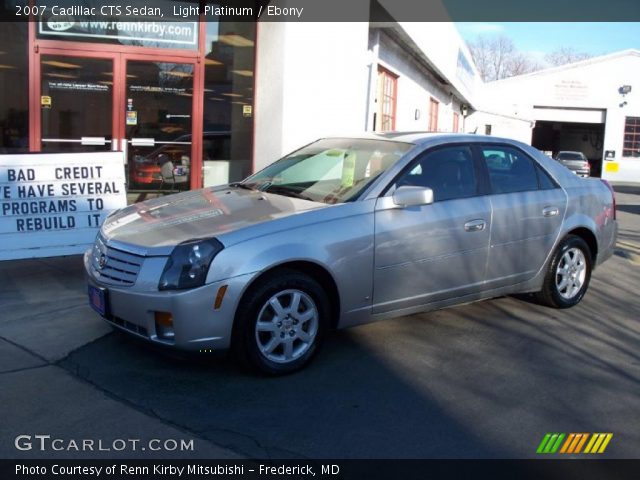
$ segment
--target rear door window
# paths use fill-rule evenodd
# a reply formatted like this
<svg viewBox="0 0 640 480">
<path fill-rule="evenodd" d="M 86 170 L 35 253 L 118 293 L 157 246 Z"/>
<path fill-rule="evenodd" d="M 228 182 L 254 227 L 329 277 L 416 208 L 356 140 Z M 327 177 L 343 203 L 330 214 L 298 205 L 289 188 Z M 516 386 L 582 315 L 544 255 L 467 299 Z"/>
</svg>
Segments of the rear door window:
<svg viewBox="0 0 640 480">
<path fill-rule="evenodd" d="M 552 178 L 540 167 L 536 165 L 536 168 L 538 175 L 539 188 L 542 190 L 549 190 L 559 188 Z"/>
</svg>

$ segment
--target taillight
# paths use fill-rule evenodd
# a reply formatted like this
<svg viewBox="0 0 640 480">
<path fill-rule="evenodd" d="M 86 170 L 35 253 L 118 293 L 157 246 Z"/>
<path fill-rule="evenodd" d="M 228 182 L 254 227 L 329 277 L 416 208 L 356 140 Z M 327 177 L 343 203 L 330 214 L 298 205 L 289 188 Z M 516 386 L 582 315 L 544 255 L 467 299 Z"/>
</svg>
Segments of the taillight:
<svg viewBox="0 0 640 480">
<path fill-rule="evenodd" d="M 609 182 L 607 180 L 601 179 L 601 180 L 607 187 L 610 191 L 612 196 L 613 208 L 613 218 L 615 221 L 616 217 L 616 212 L 617 208 L 616 201 L 615 192 L 613 188 Z"/>
</svg>

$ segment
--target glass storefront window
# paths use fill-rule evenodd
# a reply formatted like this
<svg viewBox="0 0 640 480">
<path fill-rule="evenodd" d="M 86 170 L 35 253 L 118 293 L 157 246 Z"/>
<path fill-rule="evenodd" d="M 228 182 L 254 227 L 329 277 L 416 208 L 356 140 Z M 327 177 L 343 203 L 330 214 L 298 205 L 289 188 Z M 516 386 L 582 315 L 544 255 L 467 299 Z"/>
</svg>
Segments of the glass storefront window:
<svg viewBox="0 0 640 480">
<path fill-rule="evenodd" d="M 203 141 L 203 185 L 208 186 L 241 180 L 250 174 L 252 169 L 253 117 L 255 38 L 255 24 L 244 22 L 208 22 L 206 30 Z"/>
<path fill-rule="evenodd" d="M 21 153 L 29 150 L 28 120 L 28 71 L 27 64 L 28 58 L 27 23 L 10 23 L 6 22 L 0 28 L 0 153 Z"/>
<path fill-rule="evenodd" d="M 111 149 L 112 132 L 113 60 L 55 55 L 42 55 L 41 60 L 41 100 L 42 152 L 58 152 L 103 151 Z"/>
<path fill-rule="evenodd" d="M 128 159 L 129 190 L 188 190 L 190 186 L 190 176 L 192 141 L 192 105 L 194 64 L 140 61 L 127 61 L 126 100 L 126 136 L 129 142 Z"/>
<path fill-rule="evenodd" d="M 9 22 L 0 31 L 0 154 L 29 150 L 29 107 L 38 123 L 33 132 L 34 149 L 49 152 L 124 150 L 128 192 L 135 195 L 159 194 L 200 186 L 219 185 L 244 178 L 252 174 L 254 77 L 256 26 L 254 22 L 233 21 L 208 15 L 204 26 L 197 17 L 179 22 L 154 22 L 151 17 L 142 22 L 133 22 L 115 15 L 107 21 L 89 22 L 62 18 L 40 19 L 34 23 L 34 70 L 29 70 L 29 29 L 27 23 Z M 194 0 L 158 0 L 171 5 L 193 6 L 218 5 Z M 93 0 L 59 0 L 59 6 L 93 5 Z M 148 0 L 131 0 L 130 5 L 144 6 Z M 29 81 L 37 82 L 38 89 L 29 92 Z M 194 118 L 195 111 L 203 117 Z"/>
</svg>

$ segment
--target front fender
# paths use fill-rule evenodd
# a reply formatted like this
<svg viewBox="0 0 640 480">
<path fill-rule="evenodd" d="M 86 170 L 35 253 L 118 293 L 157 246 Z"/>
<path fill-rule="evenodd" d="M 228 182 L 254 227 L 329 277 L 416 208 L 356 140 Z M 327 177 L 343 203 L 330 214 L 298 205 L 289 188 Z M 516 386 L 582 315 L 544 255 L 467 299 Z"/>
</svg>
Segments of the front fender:
<svg viewBox="0 0 640 480">
<path fill-rule="evenodd" d="M 208 274 L 207 283 L 215 282 L 243 275 L 250 275 L 247 287 L 260 275 L 266 271 L 291 262 L 305 261 L 313 263 L 325 269 L 333 278 L 340 296 L 341 316 L 353 310 L 359 310 L 370 306 L 373 286 L 374 218 L 372 211 L 360 214 L 299 227 L 262 236 L 238 243 L 224 249 L 215 257 Z"/>
</svg>

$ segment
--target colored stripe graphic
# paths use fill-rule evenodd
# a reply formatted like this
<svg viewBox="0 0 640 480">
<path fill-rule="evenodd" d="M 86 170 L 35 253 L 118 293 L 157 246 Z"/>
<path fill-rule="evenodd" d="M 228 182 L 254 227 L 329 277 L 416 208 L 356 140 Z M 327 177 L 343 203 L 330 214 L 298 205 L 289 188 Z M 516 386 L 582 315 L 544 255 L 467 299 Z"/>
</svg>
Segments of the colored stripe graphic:
<svg viewBox="0 0 640 480">
<path fill-rule="evenodd" d="M 552 448 L 551 448 L 549 453 L 556 453 L 560 446 L 562 441 L 565 437 L 565 435 L 566 434 L 562 433 L 560 434 L 559 434 L 557 439 L 555 443 Z"/>
<path fill-rule="evenodd" d="M 565 433 L 547 433 L 541 442 L 537 450 L 537 453 L 551 454 L 556 453 L 562 442 L 565 437 Z"/>
<path fill-rule="evenodd" d="M 584 453 L 594 454 L 597 453 L 603 453 L 608 445 L 613 435 L 612 433 L 594 433 L 592 437 L 586 447 Z"/>
<path fill-rule="evenodd" d="M 574 433 L 570 433 L 561 449 L 559 453 L 563 454 L 567 452 L 570 446 L 574 440 L 576 436 L 576 434 Z"/>
<path fill-rule="evenodd" d="M 538 455 L 539 454 L 543 453 L 545 447 L 551 435 L 550 433 L 547 433 L 543 438 L 537 450 Z"/>
<path fill-rule="evenodd" d="M 604 453 L 613 436 L 613 433 L 571 433 L 567 434 L 554 432 L 545 434 L 537 449 L 537 454 L 553 454 L 557 453 L 564 454 L 599 454 Z M 586 447 L 583 449 L 586 442 Z"/>
<path fill-rule="evenodd" d="M 580 453 L 582 447 L 589 436 L 589 434 L 585 433 L 570 433 L 565 443 L 559 453 L 564 454 Z"/>
<path fill-rule="evenodd" d="M 583 447 L 589 436 L 590 435 L 586 433 L 582 433 L 581 436 L 582 436 L 578 444 L 577 444 L 573 453 L 580 453 Z"/>
</svg>

